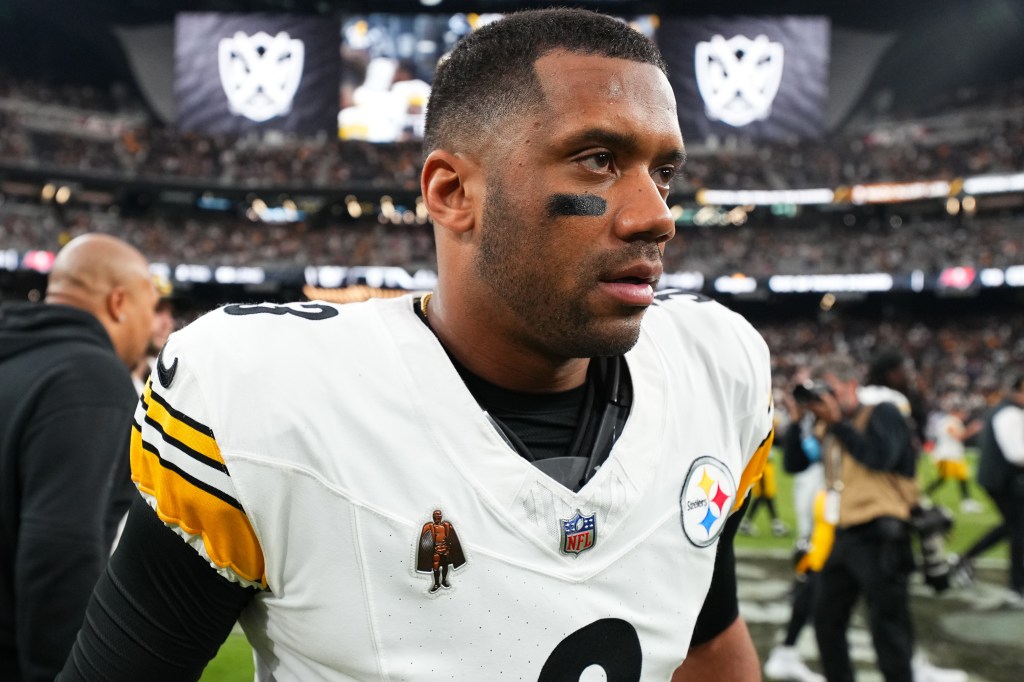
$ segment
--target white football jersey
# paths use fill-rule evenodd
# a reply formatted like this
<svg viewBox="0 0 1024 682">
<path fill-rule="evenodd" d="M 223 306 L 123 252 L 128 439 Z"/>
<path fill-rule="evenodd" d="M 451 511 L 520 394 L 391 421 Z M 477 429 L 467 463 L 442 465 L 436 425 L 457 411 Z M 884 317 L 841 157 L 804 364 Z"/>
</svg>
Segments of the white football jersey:
<svg viewBox="0 0 1024 682">
<path fill-rule="evenodd" d="M 909 401 L 903 393 L 894 389 L 888 387 L 877 385 L 858 386 L 857 393 L 858 400 L 861 404 L 870 406 L 888 402 L 894 404 L 899 410 L 904 417 L 911 417 L 911 406 Z"/>
<path fill-rule="evenodd" d="M 557 484 L 510 448 L 477 404 L 429 328 L 416 316 L 411 297 L 339 306 L 318 302 L 281 305 L 232 305 L 213 312 L 172 336 L 140 405 L 132 448 L 133 477 L 159 515 L 228 578 L 262 588 L 241 619 L 254 650 L 259 680 L 576 680 L 589 666 L 600 666 L 609 680 L 667 680 L 683 659 L 711 580 L 718 535 L 762 470 L 771 442 L 773 417 L 768 349 L 753 327 L 723 306 L 693 295 L 663 292 L 645 317 L 637 346 L 626 355 L 634 390 L 633 410 L 607 461 L 578 493 Z"/>
<path fill-rule="evenodd" d="M 965 459 L 965 446 L 962 439 L 965 431 L 965 426 L 962 420 L 955 415 L 946 413 L 940 418 L 936 427 L 935 442 L 933 454 L 937 460 L 959 461 Z"/>
</svg>

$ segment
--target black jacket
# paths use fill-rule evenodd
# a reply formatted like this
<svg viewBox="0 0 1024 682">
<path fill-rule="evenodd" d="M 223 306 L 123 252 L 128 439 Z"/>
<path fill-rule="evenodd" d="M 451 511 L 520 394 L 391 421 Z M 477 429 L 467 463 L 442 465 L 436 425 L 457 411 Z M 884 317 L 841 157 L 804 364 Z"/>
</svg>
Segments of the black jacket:
<svg viewBox="0 0 1024 682">
<path fill-rule="evenodd" d="M 865 466 L 875 470 L 895 473 L 912 479 L 915 475 L 917 458 L 910 427 L 898 408 L 891 403 L 881 402 L 872 411 L 862 434 L 846 419 L 831 426 L 831 432 L 855 459 Z M 782 440 L 785 468 L 790 474 L 805 470 L 811 463 L 802 447 L 799 425 L 795 424 L 787 431 Z"/>
<path fill-rule="evenodd" d="M 130 480 L 128 453 L 131 420 L 137 400 L 128 369 L 118 358 L 108 334 L 99 321 L 85 311 L 61 305 L 15 304 L 0 307 L 0 680 L 52 680 L 70 651 L 93 587 L 106 564 L 117 526 L 135 493 Z"/>
<path fill-rule="evenodd" d="M 986 415 L 983 429 L 980 435 L 980 454 L 977 473 L 977 482 L 993 496 L 1008 494 L 1024 498 L 1024 468 L 1007 460 L 996 439 L 993 423 L 997 413 L 1004 409 L 1020 406 L 1006 398 Z"/>
</svg>

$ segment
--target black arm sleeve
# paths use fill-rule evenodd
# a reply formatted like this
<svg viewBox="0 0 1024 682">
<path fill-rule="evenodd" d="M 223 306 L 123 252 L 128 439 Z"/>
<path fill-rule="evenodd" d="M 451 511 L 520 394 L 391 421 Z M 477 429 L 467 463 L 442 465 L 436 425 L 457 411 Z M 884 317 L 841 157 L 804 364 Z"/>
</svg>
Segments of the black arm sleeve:
<svg viewBox="0 0 1024 682">
<path fill-rule="evenodd" d="M 749 494 L 742 507 L 728 519 L 719 540 L 711 586 L 697 619 L 690 645 L 691 648 L 711 640 L 730 626 L 739 615 L 735 559 L 734 540 L 743 516 L 746 512 L 750 499 Z"/>
<path fill-rule="evenodd" d="M 799 422 L 795 422 L 784 433 L 781 444 L 783 455 L 783 469 L 788 473 L 793 474 L 801 472 L 807 469 L 812 464 L 803 447 L 802 440 L 802 430 Z"/>
<path fill-rule="evenodd" d="M 913 471 L 912 438 L 908 423 L 895 405 L 886 402 L 878 404 L 873 410 L 863 434 L 859 432 L 847 420 L 831 425 L 830 431 L 842 444 L 854 458 L 867 467 L 880 471 L 893 471 L 906 474 L 907 461 L 909 456 L 910 476 Z"/>
<path fill-rule="evenodd" d="M 219 575 L 197 552 L 162 522 L 140 496 L 133 504 L 119 545 L 89 602 L 83 627 L 58 679 L 67 682 L 94 680 L 114 682 L 198 680 L 203 670 L 228 635 L 241 612 L 257 591 L 232 582 Z"/>
</svg>

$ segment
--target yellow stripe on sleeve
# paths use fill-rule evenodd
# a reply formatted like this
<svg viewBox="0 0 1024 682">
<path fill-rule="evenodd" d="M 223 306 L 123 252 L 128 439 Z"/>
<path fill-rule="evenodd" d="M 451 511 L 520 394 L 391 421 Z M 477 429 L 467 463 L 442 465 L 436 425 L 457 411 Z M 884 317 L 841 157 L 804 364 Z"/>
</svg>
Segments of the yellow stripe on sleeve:
<svg viewBox="0 0 1024 682">
<path fill-rule="evenodd" d="M 193 476 L 171 462 L 159 456 L 154 444 L 145 443 L 137 425 L 133 425 L 130 452 L 132 479 L 140 491 L 156 499 L 156 512 L 161 520 L 180 529 L 189 535 L 201 537 L 208 558 L 218 567 L 229 570 L 245 580 L 267 588 L 264 559 L 261 548 L 248 518 L 237 501 L 229 495 Z M 162 447 L 172 447 L 161 443 Z"/>
<path fill-rule="evenodd" d="M 153 393 L 151 382 L 147 382 L 143 397 L 147 407 L 146 416 L 158 424 L 165 434 L 177 440 L 197 453 L 223 466 L 224 462 L 218 445 L 211 432 L 200 424 L 189 419 L 182 414 L 175 411 L 158 395 Z"/>
<path fill-rule="evenodd" d="M 737 490 L 736 501 L 733 507 L 733 511 L 738 510 L 744 502 L 753 484 L 761 479 L 773 443 L 775 431 L 773 427 L 757 449 L 743 471 Z"/>
</svg>

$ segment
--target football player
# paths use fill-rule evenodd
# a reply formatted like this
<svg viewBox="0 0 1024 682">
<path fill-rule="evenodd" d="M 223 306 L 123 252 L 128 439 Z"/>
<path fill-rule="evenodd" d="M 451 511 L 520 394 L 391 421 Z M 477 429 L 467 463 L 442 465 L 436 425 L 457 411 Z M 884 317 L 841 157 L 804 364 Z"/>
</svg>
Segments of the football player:
<svg viewBox="0 0 1024 682">
<path fill-rule="evenodd" d="M 737 606 L 731 537 L 748 490 L 760 474 L 773 437 L 769 354 L 763 339 L 739 316 L 700 296 L 655 291 L 674 221 L 666 200 L 685 155 L 674 100 L 660 55 L 651 41 L 618 20 L 578 9 L 516 12 L 461 41 L 438 69 L 428 109 L 421 191 L 434 222 L 440 278 L 433 293 L 341 307 L 320 303 L 226 306 L 170 337 L 142 400 L 133 432 L 132 468 L 141 496 L 64 672 L 66 679 L 130 680 L 196 676 L 239 618 L 254 649 L 258 679 L 578 680 L 584 670 L 601 668 L 608 680 L 758 679 L 760 665 Z"/>
<path fill-rule="evenodd" d="M 979 502 L 971 498 L 969 486 L 969 472 L 965 454 L 965 442 L 981 430 L 984 421 L 978 419 L 965 423 L 968 413 L 963 400 L 956 396 L 950 395 L 944 399 L 943 412 L 936 425 L 935 444 L 932 454 L 938 471 L 938 477 L 925 489 L 925 494 L 931 496 L 949 480 L 957 481 L 961 493 L 960 511 L 968 513 L 980 513 L 985 507 Z"/>
</svg>

